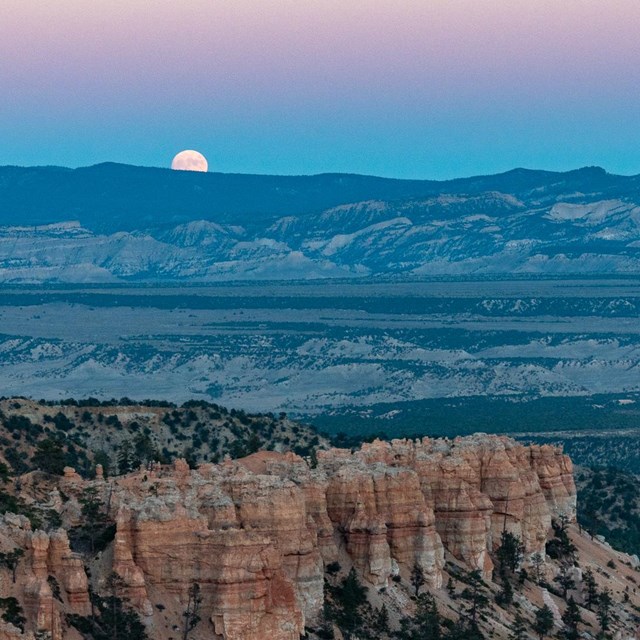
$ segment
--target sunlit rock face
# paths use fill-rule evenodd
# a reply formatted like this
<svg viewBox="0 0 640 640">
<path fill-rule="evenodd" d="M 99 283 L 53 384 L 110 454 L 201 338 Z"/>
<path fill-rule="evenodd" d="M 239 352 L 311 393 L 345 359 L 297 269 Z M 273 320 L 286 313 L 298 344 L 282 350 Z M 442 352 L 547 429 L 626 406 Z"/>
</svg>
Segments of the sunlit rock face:
<svg viewBox="0 0 640 640">
<path fill-rule="evenodd" d="M 527 553 L 543 552 L 552 517 L 565 516 L 571 520 L 575 518 L 576 489 L 573 480 L 571 460 L 555 447 L 526 447 L 508 438 L 482 435 L 452 440 L 394 440 L 389 443 L 378 441 L 365 445 L 350 457 L 372 470 L 378 465 L 414 473 L 418 479 L 425 505 L 423 516 L 426 522 L 433 522 L 442 546 L 473 569 L 479 569 L 488 578 L 493 567 L 489 553 L 498 546 L 503 529 L 511 531 L 522 539 Z M 320 455 L 322 466 L 336 468 L 336 460 L 352 467 L 345 454 L 334 450 Z M 437 583 L 437 552 L 433 564 L 432 579 Z M 404 481 L 403 486 L 407 491 L 412 484 Z M 408 559 L 397 557 L 399 563 Z"/>
<path fill-rule="evenodd" d="M 407 575 L 417 563 L 432 587 L 441 587 L 445 550 L 488 577 L 493 567 L 489 554 L 497 545 L 504 527 L 521 537 L 528 552 L 543 551 L 552 516 L 575 516 L 575 490 L 569 460 L 553 447 L 526 447 L 503 437 L 477 436 L 450 441 L 436 440 L 373 442 L 354 452 L 336 449 L 319 452 L 316 469 L 292 453 L 261 452 L 247 458 L 189 470 L 182 462 L 116 479 L 111 503 L 118 522 L 113 566 L 126 582 L 131 601 L 144 613 L 149 611 L 148 591 L 161 591 L 182 599 L 194 580 L 202 586 L 203 608 L 218 634 L 227 639 L 294 638 L 322 611 L 324 567 L 331 562 L 348 560 L 368 584 L 381 589 L 395 573 Z"/>
<path fill-rule="evenodd" d="M 110 479 L 83 480 L 69 470 L 59 482 L 66 488 L 65 518 L 72 524 L 79 522 L 78 498 L 88 486 L 103 497 L 117 526 L 114 541 L 103 555 L 91 586 L 100 591 L 112 570 L 122 578 L 122 592 L 158 638 L 176 622 L 162 619 L 169 610 L 179 623 L 191 585 L 198 582 L 202 597 L 200 616 L 211 632 L 226 640 L 296 640 L 323 610 L 325 568 L 338 561 L 344 571 L 353 567 L 371 589 L 383 589 L 398 573 L 406 583 L 414 566 L 420 566 L 430 589 L 442 587 L 445 550 L 472 569 L 479 569 L 488 579 L 493 567 L 490 554 L 498 546 L 502 530 L 512 531 L 522 539 L 527 553 L 543 552 L 553 517 L 575 518 L 575 491 L 570 460 L 554 447 L 524 446 L 504 437 L 479 435 L 452 440 L 398 440 L 366 444 L 356 451 L 333 449 L 318 452 L 314 466 L 292 453 L 261 452 L 239 460 L 203 465 L 192 471 L 183 460 Z M 0 544 L 3 550 L 19 547 L 25 550 L 12 590 L 24 607 L 28 630 L 52 629 L 56 640 L 65 636 L 65 613 L 90 614 L 89 580 L 80 557 L 70 551 L 66 530 L 32 531 L 26 518 L 7 513 L 0 518 Z M 60 587 L 58 597 L 52 590 L 51 576 Z M 14 632 L 0 628 L 0 638 Z"/>
<path fill-rule="evenodd" d="M 2 583 L 4 595 L 16 597 L 23 608 L 27 624 L 33 631 L 45 629 L 49 631 L 53 640 L 62 640 L 65 636 L 65 612 L 85 616 L 90 614 L 89 583 L 82 558 L 71 551 L 66 531 L 62 528 L 46 533 L 40 530 L 32 531 L 29 521 L 23 516 L 7 513 L 0 517 L 0 546 L 3 552 L 16 549 L 22 549 L 25 555 L 17 565 L 15 575 Z M 34 638 L 29 628 L 25 634 L 8 623 L 0 622 L 0 640 L 15 638 Z"/>
</svg>

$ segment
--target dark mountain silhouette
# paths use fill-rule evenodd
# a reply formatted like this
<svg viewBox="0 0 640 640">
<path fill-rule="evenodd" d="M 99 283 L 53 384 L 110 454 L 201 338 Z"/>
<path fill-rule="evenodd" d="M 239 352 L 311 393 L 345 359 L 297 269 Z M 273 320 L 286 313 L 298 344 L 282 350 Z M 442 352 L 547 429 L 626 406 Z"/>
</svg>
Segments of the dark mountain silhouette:
<svg viewBox="0 0 640 640">
<path fill-rule="evenodd" d="M 248 226 L 282 216 L 312 214 L 339 205 L 370 200 L 392 201 L 424 198 L 442 194 L 475 194 L 496 191 L 526 199 L 539 198 L 545 201 L 564 193 L 597 193 L 604 198 L 609 191 L 617 197 L 639 193 L 640 177 L 612 176 L 599 167 L 591 167 L 563 173 L 517 169 L 498 175 L 473 177 L 440 182 L 429 180 L 404 180 L 349 174 L 325 174 L 310 176 L 279 176 L 184 172 L 111 163 L 105 163 L 85 168 L 73 169 L 57 167 L 0 167 L 0 225 L 37 225 L 76 219 L 84 226 L 94 231 L 107 232 L 173 225 L 194 220 L 203 220 Z"/>
<path fill-rule="evenodd" d="M 517 169 L 501 174 L 442 181 L 403 180 L 347 174 L 327 174 L 312 176 L 275 176 L 182 172 L 109 163 L 80 169 L 0 167 L 0 282 L 220 281 L 225 280 L 345 278 L 367 276 L 418 277 L 528 273 L 532 275 L 640 273 L 640 176 L 615 176 L 595 166 L 564 172 Z"/>
</svg>

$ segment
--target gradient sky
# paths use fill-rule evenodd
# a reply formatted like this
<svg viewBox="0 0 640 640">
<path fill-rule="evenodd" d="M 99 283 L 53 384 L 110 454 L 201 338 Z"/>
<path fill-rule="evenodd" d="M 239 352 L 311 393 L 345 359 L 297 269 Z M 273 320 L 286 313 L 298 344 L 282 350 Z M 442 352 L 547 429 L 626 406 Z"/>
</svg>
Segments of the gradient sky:
<svg viewBox="0 0 640 640">
<path fill-rule="evenodd" d="M 106 161 L 168 167 L 175 152 L 191 147 L 205 154 L 213 171 L 299 174 L 338 171 L 405 177 L 438 178 L 503 171 L 518 166 L 561 170 L 596 164 L 616 173 L 640 173 L 640 0 L 0 0 L 0 164 L 81 166 Z"/>
</svg>

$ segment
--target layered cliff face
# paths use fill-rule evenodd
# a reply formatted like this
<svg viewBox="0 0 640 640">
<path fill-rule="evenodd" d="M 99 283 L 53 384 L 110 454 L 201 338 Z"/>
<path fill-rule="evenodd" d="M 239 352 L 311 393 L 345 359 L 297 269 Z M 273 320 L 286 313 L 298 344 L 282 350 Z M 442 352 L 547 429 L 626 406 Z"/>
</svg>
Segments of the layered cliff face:
<svg viewBox="0 0 640 640">
<path fill-rule="evenodd" d="M 505 438 L 480 436 L 449 441 L 437 440 L 374 442 L 355 452 L 333 449 L 319 453 L 315 470 L 296 455 L 262 452 L 238 461 L 203 466 L 190 472 L 184 464 L 133 474 L 115 482 L 112 504 L 118 523 L 113 566 L 127 582 L 130 598 L 144 614 L 151 611 L 147 591 L 161 589 L 183 599 L 193 581 L 202 586 L 203 608 L 209 614 L 216 633 L 227 639 L 296 638 L 322 608 L 324 567 L 333 561 L 350 562 L 369 584 L 383 588 L 394 574 L 408 575 L 414 566 L 420 566 L 431 588 L 441 587 L 445 549 L 472 569 L 479 569 L 488 577 L 493 566 L 489 554 L 496 548 L 504 527 L 521 537 L 528 553 L 543 552 L 552 517 L 575 515 L 575 492 L 569 459 L 552 447 L 526 447 Z"/>
<path fill-rule="evenodd" d="M 198 582 L 202 596 L 201 615 L 215 635 L 226 640 L 296 640 L 323 609 L 325 567 L 338 561 L 345 569 L 352 565 L 369 585 L 382 589 L 395 574 L 406 579 L 415 566 L 420 567 L 430 588 L 441 588 L 445 550 L 472 569 L 480 569 L 488 578 L 492 568 L 491 556 L 505 527 L 520 536 L 528 553 L 543 552 L 552 517 L 575 515 L 575 491 L 570 460 L 552 447 L 526 447 L 504 437 L 476 436 L 464 439 L 373 442 L 354 452 L 336 449 L 319 452 L 315 468 L 292 453 L 261 452 L 244 459 L 204 465 L 191 471 L 182 460 L 169 467 L 157 467 L 109 480 L 99 477 L 90 484 L 105 500 L 118 526 L 111 554 L 103 559 L 124 581 L 127 596 L 159 638 L 165 635 L 153 603 L 162 602 L 179 615 L 184 610 L 190 585 Z M 53 600 L 48 575 L 54 575 L 62 587 L 64 605 L 83 615 L 89 606 L 86 576 L 79 559 L 70 553 L 64 531 L 49 534 L 18 529 L 30 556 L 24 564 L 23 598 L 33 628 L 52 629 L 58 634 L 59 621 L 49 619 L 59 607 Z M 63 482 L 66 495 L 78 495 L 85 484 L 69 472 Z"/>
<path fill-rule="evenodd" d="M 15 576 L 3 576 L 3 596 L 17 596 L 23 607 L 25 616 L 33 631 L 44 630 L 49 632 L 52 640 L 60 640 L 65 637 L 63 629 L 63 619 L 66 612 L 85 616 L 90 614 L 89 585 L 82 558 L 71 551 L 66 531 L 59 529 L 48 534 L 41 531 L 32 531 L 28 520 L 22 516 L 5 514 L 0 521 L 0 543 L 5 553 L 20 549 L 24 552 L 24 561 L 17 564 Z M 23 637 L 17 629 L 13 630 L 9 624 L 0 629 L 0 638 Z"/>
<path fill-rule="evenodd" d="M 395 440 L 389 443 L 377 441 L 363 446 L 353 457 L 369 465 L 382 463 L 392 467 L 409 469 L 418 477 L 426 505 L 434 512 L 436 529 L 446 549 L 469 566 L 488 575 L 493 567 L 488 553 L 499 544 L 501 533 L 505 528 L 521 538 L 527 553 L 543 552 L 552 517 L 564 516 L 571 520 L 575 517 L 576 495 L 570 459 L 554 447 L 524 446 L 508 438 L 479 435 L 452 440 Z"/>
</svg>

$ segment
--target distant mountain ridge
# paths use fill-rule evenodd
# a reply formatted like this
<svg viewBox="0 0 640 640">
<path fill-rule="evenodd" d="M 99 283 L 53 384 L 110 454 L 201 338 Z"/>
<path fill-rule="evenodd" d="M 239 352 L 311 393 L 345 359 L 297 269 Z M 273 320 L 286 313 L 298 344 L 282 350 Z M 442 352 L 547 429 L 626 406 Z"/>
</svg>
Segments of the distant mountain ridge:
<svg viewBox="0 0 640 640">
<path fill-rule="evenodd" d="M 407 180 L 350 174 L 323 174 L 308 176 L 285 176 L 184 172 L 178 172 L 167 169 L 105 163 L 77 169 L 54 167 L 0 167 L 0 224 L 49 224 L 66 220 L 77 220 L 94 231 L 108 232 L 137 229 L 155 225 L 204 219 L 217 222 L 245 224 L 254 220 L 294 214 L 315 213 L 340 205 L 370 200 L 402 200 L 432 196 L 443 193 L 472 195 L 490 191 L 517 194 L 541 192 L 551 195 L 563 192 L 615 191 L 617 195 L 640 194 L 640 176 L 625 177 L 608 174 L 600 167 L 589 167 L 564 173 L 519 169 L 500 174 L 442 181 L 426 180 Z"/>
<path fill-rule="evenodd" d="M 273 176 L 184 172 L 107 163 L 79 169 L 0 167 L 0 279 L 5 282 L 159 280 L 275 279 L 372 276 L 376 275 L 413 276 L 522 273 L 540 274 L 561 273 L 597 274 L 612 273 L 640 273 L 640 176 L 615 176 L 595 166 L 562 173 L 517 169 L 501 174 L 443 181 L 390 179 L 349 174 L 325 174 L 313 176 Z"/>
</svg>

